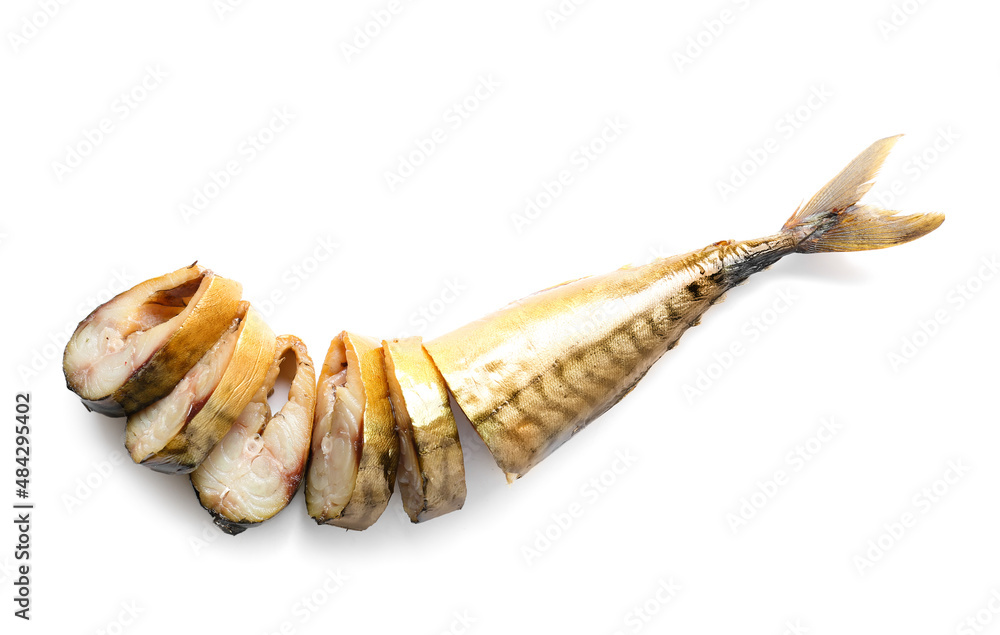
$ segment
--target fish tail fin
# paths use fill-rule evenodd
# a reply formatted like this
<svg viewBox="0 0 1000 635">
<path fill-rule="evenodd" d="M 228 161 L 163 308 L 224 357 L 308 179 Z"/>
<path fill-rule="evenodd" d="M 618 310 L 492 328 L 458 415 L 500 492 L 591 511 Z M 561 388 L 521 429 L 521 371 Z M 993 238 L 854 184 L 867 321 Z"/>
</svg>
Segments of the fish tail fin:
<svg viewBox="0 0 1000 635">
<path fill-rule="evenodd" d="M 935 213 L 898 216 L 898 212 L 857 202 L 873 187 L 874 178 L 888 154 L 901 135 L 896 135 L 875 142 L 860 154 L 806 203 L 796 211 L 783 227 L 782 233 L 793 236 L 796 240 L 795 251 L 801 253 L 844 252 L 886 248 L 914 240 L 936 229 L 944 220 L 944 214 Z"/>
</svg>

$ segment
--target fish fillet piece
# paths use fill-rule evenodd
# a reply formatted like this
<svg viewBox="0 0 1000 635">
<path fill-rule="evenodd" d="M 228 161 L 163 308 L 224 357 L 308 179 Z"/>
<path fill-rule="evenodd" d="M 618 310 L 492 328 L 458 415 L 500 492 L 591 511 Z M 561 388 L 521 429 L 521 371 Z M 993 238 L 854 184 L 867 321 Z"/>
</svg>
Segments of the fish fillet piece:
<svg viewBox="0 0 1000 635">
<path fill-rule="evenodd" d="M 466 497 L 466 484 L 462 449 L 444 380 L 422 345 L 420 336 L 383 342 L 389 393 L 397 425 L 400 450 L 397 478 L 403 505 L 413 523 L 425 521 L 462 508 Z"/>
<path fill-rule="evenodd" d="M 262 384 L 273 359 L 275 336 L 257 311 L 247 302 L 241 302 L 239 312 L 227 331 L 181 380 L 167 396 L 129 417 L 126 427 L 126 446 L 133 460 L 158 471 L 172 473 L 188 473 L 195 469 L 227 432 Z"/>
<path fill-rule="evenodd" d="M 112 416 L 129 415 L 165 396 L 209 349 L 229 326 L 236 315 L 242 290 L 238 283 L 219 276 L 195 263 L 171 273 L 143 282 L 113 298 L 97 308 L 78 325 L 64 352 L 63 368 L 68 388 L 78 395 L 88 409 Z"/>
<path fill-rule="evenodd" d="M 217 526 L 227 533 L 235 535 L 272 517 L 285 508 L 296 492 L 302 479 L 308 457 L 316 398 L 316 378 L 313 364 L 304 343 L 294 335 L 284 335 L 277 338 L 274 357 L 263 383 L 228 432 L 196 470 L 191 473 L 191 480 L 203 507 L 211 513 Z M 272 392 L 283 362 L 290 354 L 295 360 L 295 370 L 289 390 L 287 401 L 273 417 L 267 399 Z"/>
<path fill-rule="evenodd" d="M 895 212 L 857 202 L 871 187 L 872 180 L 897 138 L 881 139 L 859 155 L 804 206 L 793 215 L 778 234 L 747 241 L 721 241 L 697 251 L 570 282 L 536 293 L 425 344 L 456 400 L 510 481 L 518 478 L 631 391 L 646 372 L 729 289 L 790 254 L 875 249 L 899 245 L 929 233 L 943 222 L 942 214 L 899 215 Z"/>
<path fill-rule="evenodd" d="M 382 350 L 376 340 L 344 331 L 332 340 L 318 380 L 317 399 L 306 485 L 307 512 L 320 524 L 329 524 L 350 529 L 363 530 L 375 522 L 383 512 L 394 489 L 398 457 L 398 443 L 385 373 Z"/>
</svg>

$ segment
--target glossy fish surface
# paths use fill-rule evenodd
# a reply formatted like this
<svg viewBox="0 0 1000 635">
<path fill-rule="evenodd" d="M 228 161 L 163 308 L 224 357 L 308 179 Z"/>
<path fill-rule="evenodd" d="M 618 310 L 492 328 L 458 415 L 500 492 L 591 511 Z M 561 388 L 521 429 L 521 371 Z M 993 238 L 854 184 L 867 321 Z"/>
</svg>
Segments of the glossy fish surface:
<svg viewBox="0 0 1000 635">
<path fill-rule="evenodd" d="M 467 494 L 462 448 L 444 380 L 423 347 L 419 336 L 383 342 L 387 380 L 399 437 L 400 454 L 397 478 L 403 505 L 412 522 L 422 522 L 462 508 Z"/>
<path fill-rule="evenodd" d="M 260 314 L 248 302 L 242 301 L 238 316 L 225 336 L 218 340 L 226 359 L 211 362 L 205 370 L 196 365 L 168 396 L 129 417 L 126 427 L 126 445 L 135 461 L 161 472 L 187 474 L 194 470 L 225 435 L 262 384 L 273 357 L 275 336 Z M 172 401 L 179 392 L 181 396 L 177 403 Z M 150 430 L 158 430 L 157 434 L 151 435 Z"/>
<path fill-rule="evenodd" d="M 933 231 L 944 219 L 938 214 L 899 216 L 894 212 L 856 203 L 869 189 L 876 172 L 897 138 L 891 137 L 873 144 L 790 218 L 780 233 L 754 240 L 717 242 L 700 250 L 566 283 L 536 293 L 425 344 L 457 401 L 510 480 L 518 478 L 626 395 L 651 367 L 728 290 L 789 254 L 876 249 L 903 243 Z"/>
<path fill-rule="evenodd" d="M 145 281 L 109 300 L 81 321 L 67 345 L 64 353 L 63 368 L 67 386 L 79 396 L 87 408 L 111 416 L 123 416 L 134 413 L 166 395 L 228 328 L 237 312 L 242 288 L 238 283 L 219 276 L 195 263 L 159 277 Z"/>
<path fill-rule="evenodd" d="M 297 491 L 303 476 L 308 456 L 316 397 L 316 377 L 312 362 L 304 343 L 295 336 L 284 335 L 277 338 L 274 358 L 262 385 L 225 436 L 191 475 L 191 480 L 203 507 L 213 515 L 216 525 L 228 533 L 235 534 L 272 517 L 285 507 Z M 294 359 L 295 367 L 286 403 L 272 416 L 268 401 L 286 356 Z"/>
<path fill-rule="evenodd" d="M 308 513 L 319 523 L 359 530 L 367 528 L 381 516 L 394 490 L 398 458 L 398 442 L 385 372 L 382 348 L 375 339 L 344 331 L 333 339 L 320 373 L 315 416 L 305 494 Z"/>
<path fill-rule="evenodd" d="M 303 342 L 293 336 L 276 337 L 260 313 L 239 297 L 241 286 L 195 265 L 146 281 L 99 307 L 81 323 L 65 350 L 64 369 L 69 387 L 92 409 L 111 415 L 127 414 L 126 446 L 135 461 L 162 472 L 189 474 L 200 501 L 224 532 L 236 534 L 277 514 L 289 503 L 303 479 L 306 512 L 319 524 L 363 531 L 381 518 L 398 484 L 404 511 L 414 524 L 463 508 L 466 498 L 465 461 L 456 414 L 460 408 L 510 482 L 522 476 L 630 392 L 654 364 L 732 288 L 789 255 L 881 249 L 912 241 L 940 227 L 945 216 L 935 213 L 905 215 L 860 202 L 898 136 L 874 142 L 792 215 L 777 232 L 750 240 L 724 240 L 691 252 L 559 284 L 512 303 L 493 313 L 426 342 L 419 337 L 382 340 L 343 330 L 333 337 L 317 377 Z M 285 405 L 273 416 L 267 401 L 283 363 L 293 355 L 296 369 Z"/>
</svg>

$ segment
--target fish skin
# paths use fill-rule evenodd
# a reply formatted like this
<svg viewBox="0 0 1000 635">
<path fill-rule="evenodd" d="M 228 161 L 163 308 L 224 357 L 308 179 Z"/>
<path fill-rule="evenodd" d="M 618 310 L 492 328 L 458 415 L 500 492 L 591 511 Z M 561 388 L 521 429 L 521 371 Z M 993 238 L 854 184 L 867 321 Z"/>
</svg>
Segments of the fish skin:
<svg viewBox="0 0 1000 635">
<path fill-rule="evenodd" d="M 570 282 L 524 298 L 492 314 L 424 344 L 458 402 L 494 456 L 500 468 L 514 478 L 521 476 L 564 442 L 623 398 L 652 366 L 727 291 L 792 251 L 792 242 L 781 234 L 764 239 L 716 244 L 688 254 Z"/>
<path fill-rule="evenodd" d="M 650 368 L 728 290 L 789 254 L 885 248 L 910 241 L 938 228 L 944 217 L 938 214 L 896 216 L 894 212 L 856 203 L 870 189 L 872 180 L 898 136 L 873 143 L 791 217 L 779 233 L 755 240 L 718 242 L 696 251 L 558 285 L 520 300 L 488 316 L 425 343 L 425 347 L 446 380 L 446 384 L 510 482 L 519 477 L 629 393 Z"/>
<path fill-rule="evenodd" d="M 696 251 L 558 285 L 513 303 L 491 315 L 424 344 L 423 349 L 510 480 L 518 478 L 630 392 L 658 358 L 673 347 L 688 328 L 698 324 L 705 311 L 724 297 L 726 291 L 790 254 L 853 251 L 891 247 L 920 237 L 939 227 L 945 218 L 939 214 L 906 215 L 859 203 L 896 138 L 892 137 L 875 142 L 793 215 L 779 233 L 755 240 L 718 242 Z M 333 340 L 347 345 L 347 356 L 330 348 L 319 385 L 349 357 L 363 381 L 361 437 L 350 445 L 359 453 L 343 504 L 314 513 L 307 481 L 306 508 L 316 521 L 361 530 L 378 520 L 393 492 L 399 452 L 385 369 L 394 372 L 377 341 L 344 332 Z M 262 329 L 248 339 L 239 367 L 253 371 L 225 373 L 216 392 L 192 405 L 184 422 L 192 428 L 181 432 L 147 463 L 167 473 L 192 471 L 241 412 L 269 373 L 275 336 L 246 302 L 239 302 L 237 324 L 258 321 Z M 145 294 L 163 315 L 184 304 L 197 303 L 189 295 L 195 284 L 190 282 Z M 129 321 L 150 326 L 159 313 L 135 313 Z M 123 414 L 122 401 L 116 397 L 106 404 L 106 414 Z M 225 521 L 218 523 L 223 530 L 238 534 L 246 523 Z M 308 462 L 317 460 L 314 445 Z M 229 296 L 240 288 L 231 282 Z M 143 352 L 157 350 L 151 343 Z"/>
<path fill-rule="evenodd" d="M 381 515 L 387 506 L 394 489 L 398 459 L 398 442 L 385 373 L 382 349 L 379 342 L 371 338 L 351 333 L 344 334 L 357 353 L 365 392 L 365 404 L 362 434 L 363 442 L 354 491 L 350 500 L 336 519 L 328 520 L 329 524 L 349 529 L 362 530 L 372 525 Z"/>
<path fill-rule="evenodd" d="M 242 289 L 239 283 L 217 275 L 194 263 L 168 274 L 142 282 L 98 307 L 79 323 L 64 352 L 63 369 L 67 387 L 78 395 L 86 408 L 108 416 L 121 417 L 135 413 L 169 393 L 177 383 L 226 330 L 237 312 Z M 176 328 L 148 357 L 141 359 L 123 383 L 104 395 L 94 394 L 83 386 L 79 376 L 81 371 L 74 364 L 78 348 L 85 345 L 79 339 L 88 337 L 88 329 L 93 329 L 106 312 L 115 312 L 121 306 L 133 305 L 137 311 L 148 304 L 181 306 L 186 317 L 175 316 Z M 142 335 L 144 330 L 131 313 L 127 319 L 120 318 L 111 325 L 122 330 L 121 335 L 126 341 Z M 193 292 L 185 307 L 177 293 L 192 286 Z"/>
<path fill-rule="evenodd" d="M 259 313 L 247 301 L 240 301 L 241 322 L 236 348 L 220 380 L 202 407 L 186 421 L 182 429 L 157 452 L 142 459 L 141 463 L 157 471 L 168 473 L 188 474 L 197 468 L 217 443 L 223 438 L 262 384 L 271 362 L 275 345 L 275 335 Z"/>
<path fill-rule="evenodd" d="M 356 530 L 366 529 L 378 519 L 386 508 L 394 490 L 399 451 L 394 417 L 389 397 L 382 349 L 379 341 L 354 333 L 343 331 L 332 342 L 318 380 L 321 391 L 328 378 L 339 370 L 339 362 L 356 363 L 363 389 L 364 402 L 359 442 L 360 446 L 357 471 L 350 499 L 341 509 L 328 509 L 323 499 L 323 493 L 311 485 L 312 463 L 323 459 L 317 452 L 317 439 L 314 437 L 307 474 L 306 497 L 307 509 L 316 522 Z M 328 415 L 319 409 L 325 398 L 317 393 L 316 420 Z M 317 422 L 313 431 L 314 436 L 320 433 L 321 429 Z M 343 353 L 338 352 L 334 347 L 342 347 Z M 328 400 L 331 405 L 336 401 Z"/>
<path fill-rule="evenodd" d="M 138 463 L 160 451 L 170 438 L 181 433 L 185 425 L 204 407 L 219 383 L 235 352 L 242 319 L 236 318 L 230 328 L 184 377 L 168 395 L 128 418 L 125 428 L 125 446 L 134 462 Z"/>
<path fill-rule="evenodd" d="M 121 397 L 121 406 L 123 414 L 130 414 L 162 397 L 187 371 L 225 330 L 226 320 L 237 314 L 242 288 L 237 282 L 209 273 L 211 277 L 200 300 L 197 296 L 191 300 L 195 305 L 190 318 L 181 328 L 197 332 L 186 340 L 176 335 L 145 364 L 130 377 L 128 390 Z"/>
<path fill-rule="evenodd" d="M 274 357 L 263 383 L 227 434 L 212 450 L 208 456 L 191 475 L 191 482 L 202 506 L 211 514 L 216 525 L 226 533 L 235 535 L 272 517 L 286 507 L 298 489 L 303 477 L 308 456 L 316 397 L 316 376 L 312 361 L 304 343 L 292 334 L 277 337 Z M 296 366 L 289 390 L 288 399 L 277 414 L 272 415 L 267 399 L 273 391 L 283 362 L 289 354 L 294 358 Z M 262 492 L 260 488 L 274 485 L 274 490 Z M 266 474 L 258 473 L 266 465 Z"/>
<path fill-rule="evenodd" d="M 399 436 L 400 456 L 397 479 L 404 508 L 413 523 L 423 522 L 459 509 L 463 506 L 467 492 L 462 448 L 444 380 L 423 347 L 420 336 L 382 341 L 390 397 Z"/>
</svg>

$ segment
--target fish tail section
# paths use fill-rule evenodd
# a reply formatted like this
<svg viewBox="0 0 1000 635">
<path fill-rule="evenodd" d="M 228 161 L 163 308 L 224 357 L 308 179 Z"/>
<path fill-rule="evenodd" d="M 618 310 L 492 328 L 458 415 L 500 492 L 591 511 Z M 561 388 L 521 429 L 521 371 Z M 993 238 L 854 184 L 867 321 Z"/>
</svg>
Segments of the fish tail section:
<svg viewBox="0 0 1000 635">
<path fill-rule="evenodd" d="M 872 188 L 877 173 L 888 154 L 901 135 L 878 140 L 860 154 L 835 177 L 821 189 L 785 223 L 781 233 L 794 237 L 796 243 L 795 251 L 802 253 L 842 252 L 887 248 L 914 240 L 936 229 L 944 220 L 944 215 L 939 213 L 900 215 L 895 211 L 857 202 Z"/>
</svg>

